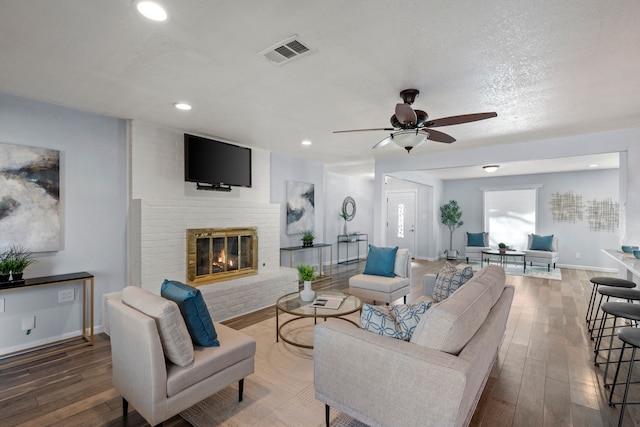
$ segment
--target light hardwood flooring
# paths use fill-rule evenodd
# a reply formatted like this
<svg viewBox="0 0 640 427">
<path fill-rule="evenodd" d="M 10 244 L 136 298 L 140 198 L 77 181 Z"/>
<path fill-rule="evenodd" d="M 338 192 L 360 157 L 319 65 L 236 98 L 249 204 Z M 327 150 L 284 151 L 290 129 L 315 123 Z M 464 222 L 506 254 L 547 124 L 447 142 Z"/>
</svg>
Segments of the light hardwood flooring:
<svg viewBox="0 0 640 427">
<path fill-rule="evenodd" d="M 495 364 L 471 423 L 472 426 L 608 426 L 617 425 L 619 407 L 609 408 L 602 380 L 603 367 L 595 367 L 593 363 L 593 344 L 587 334 L 584 319 L 591 288 L 589 277 L 604 274 L 593 271 L 562 269 L 562 282 L 509 275 L 507 280 L 516 290 L 504 340 Z M 71 351 L 39 361 L 3 370 L 0 360 L 0 426 L 24 425 L 29 426 L 146 426 L 146 422 L 130 406 L 128 418 L 121 417 L 121 398 L 111 385 L 111 363 L 109 338 L 102 334 L 97 336 L 95 346 Z M 314 288 L 347 289 L 349 277 L 362 271 L 364 262 L 335 266 L 333 279 L 314 283 Z M 407 300 L 412 300 L 421 294 L 421 279 L 424 274 L 438 272 L 444 262 L 414 261 L 412 291 Z M 269 308 L 225 323 L 237 330 L 276 315 L 274 309 Z M 640 425 L 640 407 L 630 406 L 625 416 L 625 426 Z M 165 422 L 165 426 L 189 426 L 187 422 L 177 416 Z M 630 400 L 640 400 L 640 384 L 630 395 Z"/>
</svg>

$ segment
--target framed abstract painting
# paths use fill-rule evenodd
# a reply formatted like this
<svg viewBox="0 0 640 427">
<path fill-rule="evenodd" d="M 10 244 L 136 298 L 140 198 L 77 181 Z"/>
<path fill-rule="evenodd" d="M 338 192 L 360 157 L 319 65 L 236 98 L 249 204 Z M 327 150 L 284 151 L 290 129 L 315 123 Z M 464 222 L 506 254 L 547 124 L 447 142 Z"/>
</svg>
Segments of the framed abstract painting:
<svg viewBox="0 0 640 427">
<path fill-rule="evenodd" d="M 60 152 L 56 150 L 3 143 L 0 143 L 0 250 L 17 244 L 33 252 L 56 251 L 60 249 L 61 241 L 60 198 Z"/>
<path fill-rule="evenodd" d="M 315 222 L 314 207 L 314 184 L 292 181 L 287 181 L 286 230 L 287 235 L 300 234 L 306 231 L 314 231 Z"/>
</svg>

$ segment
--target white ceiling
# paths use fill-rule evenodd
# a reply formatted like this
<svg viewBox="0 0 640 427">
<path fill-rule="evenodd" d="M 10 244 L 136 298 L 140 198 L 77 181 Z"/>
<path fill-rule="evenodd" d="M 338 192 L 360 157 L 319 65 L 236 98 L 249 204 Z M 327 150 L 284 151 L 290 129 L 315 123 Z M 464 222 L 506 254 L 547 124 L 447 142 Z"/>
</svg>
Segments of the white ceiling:
<svg viewBox="0 0 640 427">
<path fill-rule="evenodd" d="M 170 15 L 167 23 L 150 22 L 137 13 L 132 1 L 40 0 L 4 1 L 0 10 L 0 91 L 116 117 L 139 119 L 328 164 L 330 171 L 372 171 L 375 158 L 408 155 L 393 144 L 374 151 L 370 148 L 387 135 L 383 132 L 332 134 L 333 130 L 388 127 L 400 89 L 417 88 L 422 92 L 413 107 L 425 110 L 432 118 L 496 110 L 498 118 L 439 129 L 459 140 L 452 145 L 429 142 L 409 155 L 637 127 L 640 123 L 640 2 L 633 0 L 529 1 L 371 0 L 329 1 L 285 0 L 189 0 L 161 0 Z M 279 67 L 256 53 L 294 34 L 318 51 Z M 193 110 L 185 113 L 172 108 L 175 101 L 191 102 Z M 314 142 L 309 148 L 299 145 L 304 138 Z"/>
</svg>

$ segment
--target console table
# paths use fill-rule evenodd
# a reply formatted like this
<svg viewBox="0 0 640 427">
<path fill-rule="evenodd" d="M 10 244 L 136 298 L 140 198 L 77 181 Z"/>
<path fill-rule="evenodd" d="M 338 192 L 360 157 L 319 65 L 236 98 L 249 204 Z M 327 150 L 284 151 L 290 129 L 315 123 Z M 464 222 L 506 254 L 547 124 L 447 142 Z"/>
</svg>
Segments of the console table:
<svg viewBox="0 0 640 427">
<path fill-rule="evenodd" d="M 337 236 L 337 258 L 338 264 L 346 264 L 352 262 L 357 262 L 361 260 L 359 246 L 360 248 L 360 242 L 366 242 L 365 248 L 368 248 L 368 234 L 364 233 L 354 233 L 346 235 L 345 234 Z M 357 254 L 357 258 L 350 260 L 349 257 L 349 243 L 353 243 L 356 242 Z M 346 261 L 340 261 L 340 244 L 346 244 Z"/>
<path fill-rule="evenodd" d="M 34 289 L 47 286 L 55 286 L 70 283 L 75 283 L 82 282 L 83 313 L 82 328 L 81 334 L 63 339 L 55 341 L 0 356 L 3 359 L 12 356 L 48 347 L 52 349 L 21 360 L 0 364 L 0 369 L 4 369 L 59 354 L 74 349 L 94 344 L 94 276 L 86 272 L 73 273 L 26 279 L 22 281 L 3 283 L 0 287 L 0 292 L 17 291 L 25 289 Z M 55 346 L 58 344 L 68 343 L 82 339 L 82 342 L 61 347 Z"/>
<path fill-rule="evenodd" d="M 314 281 L 329 279 L 332 275 L 332 244 L 316 243 L 311 246 L 297 246 L 280 248 L 280 264 L 282 267 L 283 257 L 283 252 L 289 254 L 289 268 L 295 268 L 298 266 L 293 266 L 293 261 L 294 253 L 302 251 L 316 250 L 317 252 L 319 273 Z M 329 275 L 324 274 L 323 261 L 324 250 L 328 248 L 329 250 Z"/>
</svg>

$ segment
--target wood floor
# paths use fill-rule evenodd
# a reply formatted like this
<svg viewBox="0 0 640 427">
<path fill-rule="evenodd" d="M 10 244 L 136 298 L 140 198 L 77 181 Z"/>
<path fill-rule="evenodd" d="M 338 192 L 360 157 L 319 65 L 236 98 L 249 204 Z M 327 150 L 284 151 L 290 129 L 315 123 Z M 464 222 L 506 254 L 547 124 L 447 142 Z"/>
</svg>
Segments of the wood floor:
<svg viewBox="0 0 640 427">
<path fill-rule="evenodd" d="M 472 421 L 471 426 L 617 426 L 619 407 L 609 408 L 602 382 L 603 368 L 593 365 L 593 346 L 586 331 L 584 316 L 591 289 L 589 277 L 603 274 L 590 271 L 562 269 L 562 282 L 509 275 L 507 281 L 517 287 L 503 343 L 497 360 Z M 130 406 L 128 418 L 121 417 L 121 398 L 111 385 L 111 364 L 109 338 L 102 334 L 96 337 L 95 346 L 71 351 L 40 361 L 6 369 L 1 366 L 9 360 L 0 361 L 0 426 L 146 426 L 146 422 Z M 349 276 L 362 272 L 364 262 L 334 267 L 334 278 L 314 284 L 314 288 L 346 289 Z M 444 261 L 434 262 L 414 261 L 411 300 L 421 294 L 421 279 L 424 274 L 438 272 Z M 224 323 L 239 329 L 276 315 L 274 309 L 270 308 Z M 640 407 L 632 406 L 626 412 L 624 426 L 640 425 Z M 187 422 L 176 416 L 166 422 L 165 426 L 189 426 Z M 630 400 L 640 400 L 640 385 L 630 394 Z"/>
</svg>

